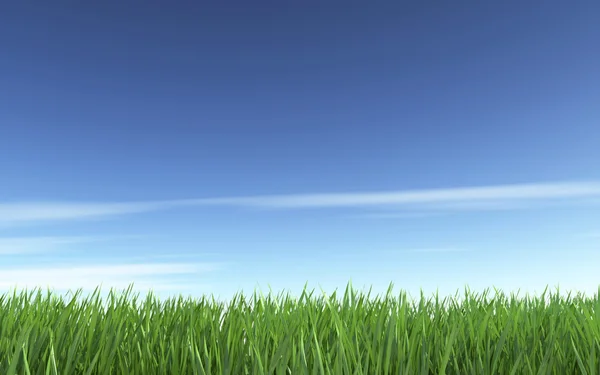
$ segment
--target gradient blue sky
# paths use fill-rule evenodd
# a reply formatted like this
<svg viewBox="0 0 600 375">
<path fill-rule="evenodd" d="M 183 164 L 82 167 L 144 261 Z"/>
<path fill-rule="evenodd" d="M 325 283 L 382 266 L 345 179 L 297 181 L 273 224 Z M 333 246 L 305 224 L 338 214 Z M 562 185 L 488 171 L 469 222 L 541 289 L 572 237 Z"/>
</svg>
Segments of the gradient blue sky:
<svg viewBox="0 0 600 375">
<path fill-rule="evenodd" d="M 600 259 L 600 2 L 440 2 L 327 2 L 241 1 L 225 3 L 113 1 L 74 3 L 13 1 L 0 5 L 0 288 L 47 285 L 60 290 L 98 285 L 123 287 L 130 283 L 168 293 L 211 293 L 222 297 L 256 288 L 297 291 L 305 284 L 330 290 L 352 283 L 382 292 L 391 281 L 401 289 L 452 292 L 465 286 L 533 290 L 549 284 L 590 292 L 598 290 Z"/>
</svg>

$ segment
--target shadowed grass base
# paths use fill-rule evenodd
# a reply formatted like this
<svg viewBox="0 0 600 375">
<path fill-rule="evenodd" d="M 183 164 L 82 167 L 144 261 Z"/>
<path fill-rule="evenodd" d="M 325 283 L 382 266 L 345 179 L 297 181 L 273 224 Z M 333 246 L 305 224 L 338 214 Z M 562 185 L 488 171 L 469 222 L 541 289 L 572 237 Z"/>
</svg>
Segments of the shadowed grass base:
<svg viewBox="0 0 600 375">
<path fill-rule="evenodd" d="M 437 297 L 410 300 L 404 292 L 392 293 L 392 286 L 384 297 L 357 292 L 350 284 L 342 295 L 326 295 L 305 290 L 298 299 L 284 294 L 263 296 L 256 292 L 250 298 L 238 293 L 227 305 L 211 298 L 193 299 L 173 298 L 162 301 L 150 294 L 143 299 L 127 290 L 123 293 L 110 292 L 107 299 L 101 299 L 99 290 L 84 299 L 78 291 L 70 300 L 40 290 L 7 294 L 0 298 L 0 374 L 349 374 L 600 374 L 600 300 L 597 295 L 590 298 L 580 294 L 563 296 L 546 292 L 537 297 L 508 296 L 500 292 L 476 294 L 466 291 L 463 295 L 441 299 Z"/>
</svg>

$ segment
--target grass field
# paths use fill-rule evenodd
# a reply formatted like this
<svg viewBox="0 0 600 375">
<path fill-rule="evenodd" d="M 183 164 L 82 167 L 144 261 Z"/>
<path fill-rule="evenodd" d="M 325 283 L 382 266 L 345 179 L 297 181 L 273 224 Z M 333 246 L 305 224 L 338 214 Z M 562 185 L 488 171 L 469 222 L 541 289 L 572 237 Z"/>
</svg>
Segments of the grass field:
<svg viewBox="0 0 600 375">
<path fill-rule="evenodd" d="M 520 297 L 495 291 L 478 294 L 466 292 L 451 298 L 425 297 L 414 301 L 401 292 L 377 296 L 358 292 L 349 285 L 342 295 L 326 295 L 305 290 L 299 298 L 283 295 L 239 294 L 227 305 L 208 297 L 196 300 L 179 298 L 160 300 L 150 294 L 142 299 L 128 290 L 123 293 L 111 293 L 107 299 L 101 299 L 99 290 L 86 298 L 77 293 L 67 300 L 41 290 L 6 293 L 0 300 L 0 374 L 369 374 L 600 374 L 600 298 L 547 292 L 537 297 Z"/>
</svg>

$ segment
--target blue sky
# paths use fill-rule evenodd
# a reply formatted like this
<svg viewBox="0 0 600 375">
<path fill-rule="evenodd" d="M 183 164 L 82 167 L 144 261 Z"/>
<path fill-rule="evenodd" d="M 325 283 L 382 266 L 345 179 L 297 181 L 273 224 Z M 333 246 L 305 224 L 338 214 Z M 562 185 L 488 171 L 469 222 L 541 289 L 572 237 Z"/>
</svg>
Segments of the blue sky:
<svg viewBox="0 0 600 375">
<path fill-rule="evenodd" d="M 307 283 L 330 291 L 349 282 L 383 292 L 391 281 L 404 290 L 451 293 L 464 287 L 536 290 L 548 284 L 589 292 L 597 291 L 600 238 L 600 40 L 600 2 L 457 2 L 438 4 L 390 2 L 230 2 L 226 5 L 180 2 L 149 3 L 108 1 L 71 5 L 12 2 L 1 5 L 0 20 L 0 290 L 15 287 L 91 288 L 99 284 L 121 288 L 134 281 L 140 290 L 151 288 L 163 293 L 210 294 L 226 297 L 240 290 L 299 290 Z"/>
</svg>

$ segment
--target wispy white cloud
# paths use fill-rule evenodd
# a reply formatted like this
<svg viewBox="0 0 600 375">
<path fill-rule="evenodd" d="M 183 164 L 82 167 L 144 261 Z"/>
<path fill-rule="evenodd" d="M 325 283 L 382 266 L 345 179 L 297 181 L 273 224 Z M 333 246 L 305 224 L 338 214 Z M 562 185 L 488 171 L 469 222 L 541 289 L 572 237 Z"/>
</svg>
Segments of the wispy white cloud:
<svg viewBox="0 0 600 375">
<path fill-rule="evenodd" d="M 500 198 L 496 199 L 476 200 L 478 199 L 469 200 L 442 202 L 433 202 L 420 205 L 420 209 L 431 210 L 436 210 L 448 212 L 457 211 L 508 211 L 531 208 L 548 204 L 548 199 L 541 198 L 504 199 Z"/>
<path fill-rule="evenodd" d="M 150 202 L 106 203 L 83 203 L 61 202 L 23 202 L 19 203 L 0 203 L 0 223 L 12 223 L 38 221 L 58 220 L 81 219 L 130 214 L 158 210 L 167 207 L 172 206 L 175 202 Z"/>
<path fill-rule="evenodd" d="M 430 253 L 462 253 L 473 252 L 474 250 L 469 248 L 457 247 L 424 247 L 422 248 L 402 248 L 384 251 L 382 254 L 391 255 L 396 255 L 412 253 L 423 253 L 421 254 Z"/>
<path fill-rule="evenodd" d="M 536 202 L 560 201 L 571 201 L 600 198 L 600 182 L 564 182 L 557 183 L 519 184 L 440 189 L 411 190 L 384 192 L 315 194 L 212 198 L 147 202 L 95 203 L 52 202 L 32 203 L 0 203 L 0 224 L 9 224 L 44 221 L 86 219 L 131 214 L 183 207 L 206 206 L 224 206 L 271 209 L 333 208 L 338 207 L 358 208 L 363 207 L 407 207 L 413 209 L 459 210 L 470 209 L 513 209 Z"/>
<path fill-rule="evenodd" d="M 374 212 L 364 213 L 360 214 L 348 215 L 348 217 L 359 219 L 414 219 L 412 218 L 436 217 L 443 216 L 447 213 L 441 212 L 399 212 L 393 211 L 395 212 Z"/>
<path fill-rule="evenodd" d="M 497 206 L 506 203 L 514 204 L 520 201 L 584 198 L 596 197 L 600 196 L 600 183 L 592 182 L 579 182 L 577 183 L 551 183 L 508 185 L 441 189 L 395 191 L 389 192 L 351 193 L 292 195 L 209 199 L 190 201 L 190 204 L 206 204 L 244 206 L 266 208 L 310 208 L 343 207 L 378 206 L 393 205 L 415 205 L 464 203 L 472 206 L 478 203 Z"/>
<path fill-rule="evenodd" d="M 155 289 L 170 289 L 181 285 L 173 282 L 182 276 L 197 276 L 219 269 L 218 264 L 210 263 L 133 263 L 131 264 L 96 265 L 92 266 L 84 265 L 72 267 L 58 266 L 22 268 L 0 268 L 0 289 L 22 288 L 31 289 L 36 288 L 60 290 L 92 290 L 100 285 L 104 288 L 115 288 L 121 291 L 133 283 L 136 290 Z"/>
<path fill-rule="evenodd" d="M 39 253 L 55 250 L 62 246 L 77 243 L 87 242 L 91 239 L 84 237 L 9 237 L 1 238 L 0 236 L 0 255 L 26 254 Z"/>
<path fill-rule="evenodd" d="M 129 239 L 130 238 L 139 238 L 142 236 L 72 236 L 68 237 L 50 236 L 38 236 L 36 237 L 0 237 L 0 255 L 37 254 L 42 253 L 46 253 L 59 250 L 78 244 L 105 241 Z"/>
<path fill-rule="evenodd" d="M 424 248 L 412 249 L 408 250 L 408 252 L 419 253 L 456 253 L 469 252 L 473 251 L 472 249 L 460 248 L 453 248 L 449 247 L 451 248 Z"/>
</svg>

